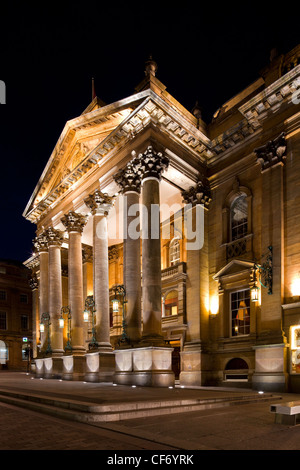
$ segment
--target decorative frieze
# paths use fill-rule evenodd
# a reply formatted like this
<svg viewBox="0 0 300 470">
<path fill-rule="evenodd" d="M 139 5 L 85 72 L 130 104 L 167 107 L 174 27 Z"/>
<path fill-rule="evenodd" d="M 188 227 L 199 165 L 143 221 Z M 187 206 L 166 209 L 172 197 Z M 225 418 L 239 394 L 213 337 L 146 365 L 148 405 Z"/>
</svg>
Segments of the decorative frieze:
<svg viewBox="0 0 300 470">
<path fill-rule="evenodd" d="M 286 157 L 286 152 L 287 146 L 284 133 L 281 133 L 277 138 L 254 150 L 257 156 L 257 160 L 260 162 L 262 171 L 267 169 L 279 163 L 283 164 Z"/>
<path fill-rule="evenodd" d="M 160 152 L 156 152 L 153 147 L 149 145 L 144 153 L 141 153 L 136 157 L 131 162 L 140 178 L 143 179 L 151 177 L 161 180 L 161 175 L 164 170 L 168 168 L 169 162 L 169 158 L 164 155 Z"/>
<path fill-rule="evenodd" d="M 97 189 L 84 200 L 85 204 L 90 208 L 92 214 L 100 213 L 104 215 L 107 215 L 114 202 L 114 198 L 105 193 L 103 193 L 98 189 Z"/>
<path fill-rule="evenodd" d="M 210 186 L 208 180 L 204 178 L 198 180 L 196 186 L 191 187 L 187 190 L 182 192 L 183 202 L 191 204 L 200 204 L 204 205 L 204 207 L 208 208 L 212 198 L 211 193 Z"/>
<path fill-rule="evenodd" d="M 130 161 L 126 166 L 126 167 L 118 171 L 114 178 L 115 182 L 119 185 L 123 194 L 127 192 L 132 191 L 140 193 L 141 183 L 141 179 L 136 170 L 135 165 Z"/>
<path fill-rule="evenodd" d="M 87 221 L 87 216 L 77 213 L 73 211 L 70 211 L 62 217 L 61 221 L 67 230 L 69 232 L 73 231 L 82 233 Z"/>
</svg>

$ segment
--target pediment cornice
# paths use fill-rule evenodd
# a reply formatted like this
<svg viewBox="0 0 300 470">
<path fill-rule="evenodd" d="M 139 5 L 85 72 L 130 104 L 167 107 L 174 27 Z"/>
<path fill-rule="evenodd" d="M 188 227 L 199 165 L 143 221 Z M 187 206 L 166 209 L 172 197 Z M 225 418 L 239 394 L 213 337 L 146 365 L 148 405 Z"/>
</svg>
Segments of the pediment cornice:
<svg viewBox="0 0 300 470">
<path fill-rule="evenodd" d="M 151 90 L 146 90 L 122 101 L 96 110 L 69 121 L 66 125 L 55 149 L 48 163 L 37 187 L 23 214 L 30 221 L 37 223 L 41 216 L 50 210 L 53 205 L 79 182 L 82 177 L 92 173 L 111 152 L 115 153 L 129 142 L 133 141 L 137 135 L 143 131 L 150 125 L 157 129 L 186 150 L 204 164 L 210 152 L 211 142 L 191 121 L 163 100 Z M 73 149 L 76 144 L 76 135 L 95 126 L 108 126 L 109 123 L 113 127 L 95 147 L 85 153 L 78 163 L 72 170 L 66 171 L 66 165 L 62 165 L 68 142 L 72 141 Z M 47 184 L 51 189 L 45 192 L 41 200 L 37 200 L 37 195 L 43 184 Z M 46 178 L 50 174 L 50 179 L 55 174 L 55 185 L 51 187 L 51 183 Z"/>
</svg>

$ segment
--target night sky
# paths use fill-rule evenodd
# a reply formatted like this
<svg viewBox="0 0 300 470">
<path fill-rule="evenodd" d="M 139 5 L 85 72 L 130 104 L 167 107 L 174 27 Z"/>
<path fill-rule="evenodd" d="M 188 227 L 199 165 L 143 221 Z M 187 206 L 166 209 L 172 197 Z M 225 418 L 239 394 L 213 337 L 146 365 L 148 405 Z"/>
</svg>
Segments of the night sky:
<svg viewBox="0 0 300 470">
<path fill-rule="evenodd" d="M 268 64 L 271 49 L 276 47 L 279 52 L 287 52 L 300 42 L 300 6 L 273 2 L 256 5 L 252 2 L 234 3 L 206 2 L 212 5 L 204 9 L 202 2 L 89 2 L 23 2 L 0 5 L 0 79 L 6 83 L 6 104 L 0 106 L 1 208 L 1 231 L 0 258 L 12 258 L 24 262 L 31 254 L 35 226 L 23 218 L 22 214 L 66 122 L 82 113 L 91 101 L 91 81 L 94 76 L 97 95 L 108 104 L 131 95 L 144 76 L 144 64 L 151 53 L 158 65 L 157 78 L 163 82 L 169 92 L 190 111 L 197 100 L 202 108 L 204 121 L 209 122 L 214 112 L 225 102 L 259 77 L 260 70 Z"/>
</svg>

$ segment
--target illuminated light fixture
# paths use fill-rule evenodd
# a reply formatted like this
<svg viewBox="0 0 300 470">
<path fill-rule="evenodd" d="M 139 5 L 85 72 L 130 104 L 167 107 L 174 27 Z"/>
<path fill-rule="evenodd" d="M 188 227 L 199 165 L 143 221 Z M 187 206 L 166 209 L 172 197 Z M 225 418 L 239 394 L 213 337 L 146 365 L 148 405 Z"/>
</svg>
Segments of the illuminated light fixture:
<svg viewBox="0 0 300 470">
<path fill-rule="evenodd" d="M 86 308 L 83 313 L 83 318 L 84 322 L 88 322 L 89 320 L 89 312 Z"/>
<path fill-rule="evenodd" d="M 250 289 L 251 297 L 251 301 L 253 302 L 257 302 L 259 299 L 259 289 L 256 285 Z"/>
<path fill-rule="evenodd" d="M 44 333 L 45 329 L 44 323 L 41 322 L 40 325 L 40 332 L 43 333 Z"/>
<path fill-rule="evenodd" d="M 300 274 L 299 272 L 297 276 L 293 281 L 291 287 L 292 296 L 295 297 L 299 297 L 300 295 Z"/>
<path fill-rule="evenodd" d="M 118 313 L 119 309 L 119 303 L 118 299 L 113 299 L 112 301 L 113 311 L 114 313 Z"/>
<path fill-rule="evenodd" d="M 219 300 L 217 295 L 215 295 L 211 298 L 210 303 L 210 313 L 212 317 L 214 317 L 218 314 L 219 310 Z"/>
<path fill-rule="evenodd" d="M 65 351 L 69 350 L 72 351 L 71 340 L 71 317 L 72 319 L 70 308 L 67 306 L 61 308 L 61 316 L 59 319 L 59 328 L 64 328 L 64 320 L 63 315 L 67 315 L 67 321 L 68 319 L 67 328 L 67 343 L 65 349 Z"/>
</svg>

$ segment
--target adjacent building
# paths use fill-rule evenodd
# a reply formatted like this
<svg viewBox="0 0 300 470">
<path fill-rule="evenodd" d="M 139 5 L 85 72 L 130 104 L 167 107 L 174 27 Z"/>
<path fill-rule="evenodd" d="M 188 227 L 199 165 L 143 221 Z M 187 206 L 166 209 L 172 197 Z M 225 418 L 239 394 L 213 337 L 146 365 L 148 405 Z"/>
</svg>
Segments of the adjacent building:
<svg viewBox="0 0 300 470">
<path fill-rule="evenodd" d="M 4 259 L 0 259 L 0 370 L 6 370 L 27 371 L 31 360 L 32 342 L 32 297 L 29 282 L 30 270 L 20 262 L 14 260 Z"/>
<path fill-rule="evenodd" d="M 276 391 L 299 391 L 300 385 L 300 203 L 300 45 L 285 55 L 272 54 L 270 62 L 254 82 L 220 107 L 209 124 L 204 123 L 197 105 L 190 113 L 171 95 L 157 77 L 157 65 L 151 58 L 146 64 L 145 77 L 132 95 L 107 106 L 97 96 L 81 115 L 67 122 L 24 212 L 24 217 L 37 227 L 33 256 L 23 264 L 32 271 L 33 303 L 33 344 L 37 376 L 155 386 L 172 386 L 177 378 L 181 385 L 229 385 Z"/>
</svg>

